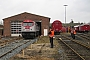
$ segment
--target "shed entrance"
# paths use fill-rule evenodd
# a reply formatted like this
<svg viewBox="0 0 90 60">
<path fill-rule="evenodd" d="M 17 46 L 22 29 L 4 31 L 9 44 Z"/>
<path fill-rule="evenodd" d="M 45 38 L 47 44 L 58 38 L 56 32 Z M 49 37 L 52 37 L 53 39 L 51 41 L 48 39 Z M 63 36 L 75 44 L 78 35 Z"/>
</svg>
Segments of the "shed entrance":
<svg viewBox="0 0 90 60">
<path fill-rule="evenodd" d="M 39 27 L 39 37 L 41 34 L 41 21 L 37 21 L 39 22 L 36 22 Z"/>
</svg>

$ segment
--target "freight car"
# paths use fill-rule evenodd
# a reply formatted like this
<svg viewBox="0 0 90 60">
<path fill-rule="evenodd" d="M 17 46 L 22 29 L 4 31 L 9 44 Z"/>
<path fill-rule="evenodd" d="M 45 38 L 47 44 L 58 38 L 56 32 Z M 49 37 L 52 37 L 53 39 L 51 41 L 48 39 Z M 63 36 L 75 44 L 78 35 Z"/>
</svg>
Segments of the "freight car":
<svg viewBox="0 0 90 60">
<path fill-rule="evenodd" d="M 36 22 L 32 20 L 25 20 L 22 22 L 21 29 L 22 33 L 22 37 L 26 39 L 29 38 L 34 38 L 39 35 L 39 28 Z"/>
<path fill-rule="evenodd" d="M 56 34 L 60 34 L 62 28 L 62 24 L 61 21 L 57 20 L 55 20 L 52 24 L 51 26 L 55 33 Z"/>
<path fill-rule="evenodd" d="M 61 32 L 64 33 L 67 31 L 66 27 L 62 27 Z"/>
<path fill-rule="evenodd" d="M 75 26 L 74 27 L 77 32 L 86 33 L 87 31 L 87 34 L 90 30 L 90 25 L 88 24 L 84 24 Z"/>
</svg>

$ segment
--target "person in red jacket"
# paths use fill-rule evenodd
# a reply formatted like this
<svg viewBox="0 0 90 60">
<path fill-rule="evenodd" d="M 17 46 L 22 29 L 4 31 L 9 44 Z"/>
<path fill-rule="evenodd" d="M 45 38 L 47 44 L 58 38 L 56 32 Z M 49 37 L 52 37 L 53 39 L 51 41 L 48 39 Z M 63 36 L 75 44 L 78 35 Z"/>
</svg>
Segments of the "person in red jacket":
<svg viewBox="0 0 90 60">
<path fill-rule="evenodd" d="M 51 47 L 52 49 L 53 47 L 53 40 L 54 34 L 54 30 L 50 29 L 49 34 L 50 41 Z"/>
</svg>

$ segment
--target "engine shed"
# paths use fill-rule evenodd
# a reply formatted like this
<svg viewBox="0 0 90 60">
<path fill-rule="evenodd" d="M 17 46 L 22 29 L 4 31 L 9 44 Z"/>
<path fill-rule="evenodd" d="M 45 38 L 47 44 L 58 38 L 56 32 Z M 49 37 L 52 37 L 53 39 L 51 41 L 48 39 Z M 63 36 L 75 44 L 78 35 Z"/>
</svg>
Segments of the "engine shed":
<svg viewBox="0 0 90 60">
<path fill-rule="evenodd" d="M 21 35 L 21 25 L 23 20 L 29 19 L 34 21 L 37 22 L 37 23 L 40 27 L 40 33 L 39 31 L 40 35 L 45 35 L 44 33 L 46 33 L 46 35 L 48 34 L 50 22 L 50 18 L 48 17 L 38 15 L 26 12 L 24 12 L 10 17 L 4 18 L 3 21 L 4 26 L 2 27 L 4 28 L 3 33 L 4 36 L 10 36 L 8 37 L 13 36 L 17 36 Z"/>
</svg>

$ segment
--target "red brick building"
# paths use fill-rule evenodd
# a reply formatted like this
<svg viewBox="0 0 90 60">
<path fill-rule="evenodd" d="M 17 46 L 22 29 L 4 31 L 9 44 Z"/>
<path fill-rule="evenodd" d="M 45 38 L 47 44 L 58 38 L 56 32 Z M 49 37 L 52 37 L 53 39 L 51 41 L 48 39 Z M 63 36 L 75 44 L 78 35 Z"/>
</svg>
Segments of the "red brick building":
<svg viewBox="0 0 90 60">
<path fill-rule="evenodd" d="M 19 14 L 6 18 L 3 19 L 4 28 L 3 35 L 6 36 L 13 36 L 21 34 L 21 24 L 23 20 L 28 19 L 32 20 L 36 22 L 40 22 L 41 26 L 41 35 L 44 35 L 44 29 L 45 29 L 49 30 L 50 18 L 48 17 L 46 17 L 38 15 L 25 12 L 20 14 Z M 18 29 L 19 32 L 17 32 Z"/>
</svg>

